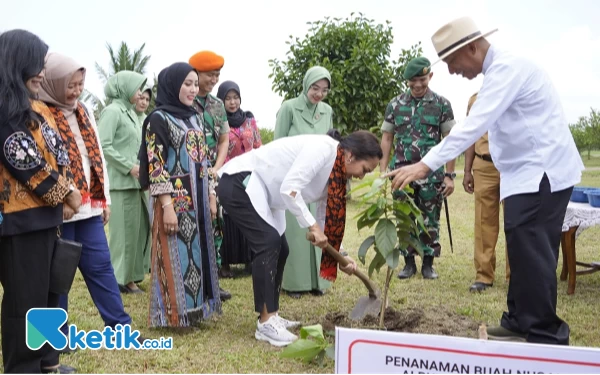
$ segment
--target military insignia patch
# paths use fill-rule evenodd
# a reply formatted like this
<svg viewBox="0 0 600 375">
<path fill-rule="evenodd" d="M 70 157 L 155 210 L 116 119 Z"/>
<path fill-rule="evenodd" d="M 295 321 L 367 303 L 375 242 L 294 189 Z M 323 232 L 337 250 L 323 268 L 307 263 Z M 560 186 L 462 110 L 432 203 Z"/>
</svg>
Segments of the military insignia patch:
<svg viewBox="0 0 600 375">
<path fill-rule="evenodd" d="M 429 67 L 428 69 L 428 67 L 424 67 L 423 70 L 423 74 L 427 74 L 428 72 Z"/>
</svg>

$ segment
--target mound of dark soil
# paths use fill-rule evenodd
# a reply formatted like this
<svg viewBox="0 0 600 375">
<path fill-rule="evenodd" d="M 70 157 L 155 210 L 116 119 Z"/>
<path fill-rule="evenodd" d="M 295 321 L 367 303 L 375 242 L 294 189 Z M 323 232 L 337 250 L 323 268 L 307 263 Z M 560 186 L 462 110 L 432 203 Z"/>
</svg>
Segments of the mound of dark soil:
<svg viewBox="0 0 600 375">
<path fill-rule="evenodd" d="M 418 308 L 406 308 L 399 311 L 389 307 L 385 310 L 384 322 L 385 330 L 398 332 L 417 333 L 477 338 L 479 323 L 471 318 L 452 312 L 443 310 L 441 307 L 435 309 L 425 310 Z M 378 329 L 379 321 L 379 317 L 369 316 L 365 317 L 362 321 L 358 322 L 350 320 L 347 313 L 337 312 L 330 312 L 325 317 L 322 323 L 324 331 L 334 331 L 336 326 L 354 328 Z"/>
</svg>

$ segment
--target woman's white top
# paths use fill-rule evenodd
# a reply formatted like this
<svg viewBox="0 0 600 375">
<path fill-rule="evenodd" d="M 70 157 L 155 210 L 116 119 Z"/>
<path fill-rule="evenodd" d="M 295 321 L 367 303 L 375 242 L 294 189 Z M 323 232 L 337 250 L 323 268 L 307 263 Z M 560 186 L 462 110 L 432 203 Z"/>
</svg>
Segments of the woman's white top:
<svg viewBox="0 0 600 375">
<path fill-rule="evenodd" d="M 218 171 L 219 178 L 224 174 L 230 175 L 242 172 L 251 172 L 246 191 L 257 213 L 282 236 L 286 228 L 285 209 L 289 210 L 297 219 L 299 224 L 303 228 L 308 228 L 316 222 L 324 229 L 328 182 L 337 154 L 338 141 L 327 135 L 300 135 L 279 139 L 232 159 Z M 313 217 L 306 204 L 317 202 L 317 219 Z"/>
</svg>

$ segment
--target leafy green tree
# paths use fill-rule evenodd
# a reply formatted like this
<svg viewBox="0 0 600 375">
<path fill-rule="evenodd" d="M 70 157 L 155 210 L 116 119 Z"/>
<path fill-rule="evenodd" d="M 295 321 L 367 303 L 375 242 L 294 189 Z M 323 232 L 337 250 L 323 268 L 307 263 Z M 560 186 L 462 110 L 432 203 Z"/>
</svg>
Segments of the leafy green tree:
<svg viewBox="0 0 600 375">
<path fill-rule="evenodd" d="M 395 60 L 390 59 L 393 36 L 391 22 L 386 20 L 385 25 L 378 24 L 360 14 L 351 13 L 350 17 L 345 19 L 325 17 L 323 21 L 308 22 L 309 30 L 303 39 L 291 35 L 286 43 L 290 46 L 285 62 L 274 59 L 269 60 L 273 90 L 287 99 L 293 98 L 302 93 L 302 82 L 307 69 L 318 64 L 329 70 L 332 77 L 332 89 L 325 101 L 334 109 L 334 126 L 344 135 L 360 129 L 378 132 L 387 103 L 407 87 L 402 75 L 405 65 L 413 58 L 422 54 L 421 42 L 403 50 Z"/>
<path fill-rule="evenodd" d="M 600 148 L 600 112 L 592 108 L 591 108 L 589 117 L 583 116 L 579 118 L 578 122 L 569 126 L 576 145 L 580 153 L 587 151 L 587 155 L 588 161 L 591 157 L 591 150 Z"/>
<path fill-rule="evenodd" d="M 122 42 L 116 52 L 111 45 L 107 43 L 106 47 L 109 53 L 109 69 L 104 69 L 97 61 L 95 64 L 96 72 L 104 85 L 111 76 L 122 70 L 128 70 L 137 72 L 145 75 L 148 62 L 151 56 L 144 54 L 145 43 L 139 48 L 132 51 L 126 42 Z M 85 89 L 80 99 L 91 104 L 93 108 L 95 117 L 98 118 L 102 111 L 110 102 L 108 98 L 102 99 Z M 156 92 L 157 81 L 155 76 L 153 90 L 154 95 L 149 110 L 154 109 L 154 99 Z"/>
<path fill-rule="evenodd" d="M 151 56 L 144 54 L 145 43 L 139 48 L 132 51 L 126 42 L 121 42 L 116 54 L 112 46 L 107 43 L 106 47 L 109 53 L 110 60 L 109 65 L 109 69 L 105 70 L 99 63 L 95 62 L 95 67 L 98 75 L 105 85 L 108 79 L 108 78 L 120 71 L 125 70 L 134 71 L 145 75 L 147 65 Z"/>
</svg>

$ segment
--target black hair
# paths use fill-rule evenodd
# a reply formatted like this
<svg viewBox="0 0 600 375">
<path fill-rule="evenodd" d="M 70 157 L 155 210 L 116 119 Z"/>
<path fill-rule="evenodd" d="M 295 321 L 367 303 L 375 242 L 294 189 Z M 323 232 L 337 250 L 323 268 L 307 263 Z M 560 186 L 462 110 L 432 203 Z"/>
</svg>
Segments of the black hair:
<svg viewBox="0 0 600 375">
<path fill-rule="evenodd" d="M 342 137 L 341 133 L 336 129 L 331 128 L 326 134 L 338 141 L 343 149 L 349 151 L 358 160 L 366 160 L 374 157 L 379 159 L 383 158 L 383 154 L 379 141 L 375 135 L 368 131 L 360 130 L 352 133 L 345 137 Z"/>
<path fill-rule="evenodd" d="M 25 30 L 15 29 L 0 34 L 0 127 L 10 123 L 26 124 L 30 129 L 39 126 L 40 117 L 32 109 L 29 99 L 35 99 L 25 85 L 28 80 L 40 74 L 44 67 L 48 46 L 36 35 Z"/>
</svg>

